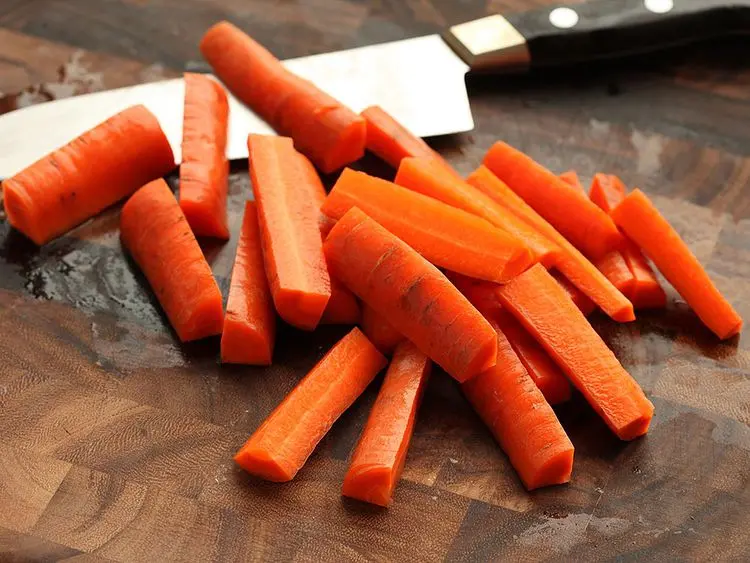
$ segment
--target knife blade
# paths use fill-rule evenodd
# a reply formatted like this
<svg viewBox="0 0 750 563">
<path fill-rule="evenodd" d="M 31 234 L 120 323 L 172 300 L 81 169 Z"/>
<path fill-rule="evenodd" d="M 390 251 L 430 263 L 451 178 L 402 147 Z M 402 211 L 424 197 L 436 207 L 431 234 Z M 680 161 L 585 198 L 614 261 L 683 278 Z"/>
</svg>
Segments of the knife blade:
<svg viewBox="0 0 750 563">
<path fill-rule="evenodd" d="M 718 35 L 750 32 L 750 0 L 598 0 L 587 3 L 553 7 L 506 16 L 494 15 L 454 26 L 443 33 L 288 60 L 283 63 L 292 71 L 310 80 L 357 112 L 372 104 L 380 105 L 416 135 L 426 137 L 472 130 L 473 122 L 464 77 L 468 71 L 538 71 L 548 67 L 576 64 L 645 52 Z M 157 116 L 174 151 L 177 163 L 181 160 L 183 80 L 173 79 L 44 103 L 14 111 L 0 117 L 0 178 L 9 177 L 129 105 L 144 104 Z M 246 137 L 248 133 L 272 133 L 270 127 L 236 99 L 230 96 L 230 119 L 227 157 L 232 160 L 247 157 Z"/>
</svg>

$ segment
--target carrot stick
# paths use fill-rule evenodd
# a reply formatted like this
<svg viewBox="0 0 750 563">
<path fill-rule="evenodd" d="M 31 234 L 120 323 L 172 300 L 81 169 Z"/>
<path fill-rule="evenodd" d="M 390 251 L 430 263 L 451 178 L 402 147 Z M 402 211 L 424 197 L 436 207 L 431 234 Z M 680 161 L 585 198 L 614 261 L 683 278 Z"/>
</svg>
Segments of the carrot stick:
<svg viewBox="0 0 750 563">
<path fill-rule="evenodd" d="M 626 297 L 630 297 L 633 288 L 635 283 L 635 279 L 622 253 L 618 250 L 613 250 L 602 257 L 594 261 L 595 265 L 616 288 Z"/>
<path fill-rule="evenodd" d="M 434 150 L 421 138 L 414 135 L 404 127 L 389 114 L 379 106 L 370 106 L 360 113 L 367 123 L 367 149 L 375 154 L 394 168 L 398 168 L 403 159 L 409 157 L 417 157 L 429 159 L 456 178 L 460 178 L 457 172 L 445 161 L 441 155 Z"/>
<path fill-rule="evenodd" d="M 647 432 L 653 413 L 653 406 L 643 393 L 639 385 L 623 368 L 617 359 L 561 288 L 542 266 L 536 265 L 498 290 L 498 295 L 504 307 L 513 314 L 544 348 L 615 434 L 622 440 L 631 440 Z"/>
<path fill-rule="evenodd" d="M 164 181 L 160 179 L 148 183 L 134 194 L 122 208 L 120 220 L 121 241 L 144 273 L 180 340 L 184 342 L 195 340 L 221 333 L 224 319 L 221 293 L 212 273 L 176 199 Z"/>
<path fill-rule="evenodd" d="M 548 239 L 540 234 L 522 220 L 473 186 L 443 170 L 440 166 L 429 160 L 414 158 L 404 158 L 400 165 L 394 182 L 411 190 L 433 198 L 483 218 L 496 227 L 522 241 L 529 247 L 535 260 L 539 260 L 546 265 L 552 262 L 560 249 Z"/>
<path fill-rule="evenodd" d="M 628 295 L 635 309 L 662 308 L 666 305 L 666 295 L 652 269 L 638 247 L 629 239 L 625 237 L 625 243 L 621 250 L 621 254 L 631 273 L 633 280 L 632 287 Z M 617 176 L 604 174 L 596 174 L 593 181 L 590 192 L 590 197 L 603 211 L 609 213 L 626 198 L 626 187 Z"/>
<path fill-rule="evenodd" d="M 166 174 L 174 168 L 174 157 L 170 146 L 156 118 L 142 105 L 127 108 L 3 182 L 4 207 L 10 224 L 39 245 L 43 244 L 63 234 L 134 192 L 148 182 Z"/>
<path fill-rule="evenodd" d="M 363 332 L 378 349 L 385 355 L 391 355 L 398 344 L 404 340 L 403 335 L 399 332 L 385 319 L 371 307 L 363 303 L 360 327 Z"/>
<path fill-rule="evenodd" d="M 527 268 L 532 262 L 531 256 L 524 244 L 480 218 L 426 196 L 411 191 L 384 180 L 346 168 L 331 191 L 322 209 L 327 216 L 339 219 L 354 206 L 359 208 L 434 264 L 472 277 L 501 282 L 510 279 Z"/>
<path fill-rule="evenodd" d="M 281 134 L 292 137 L 298 150 L 310 158 L 314 164 L 324 172 L 332 172 L 362 157 L 365 150 L 367 127 L 364 119 L 308 81 L 300 78 L 290 72 L 268 51 L 232 24 L 225 21 L 216 24 L 207 31 L 200 44 L 201 51 L 218 76 L 236 96 Z"/>
<path fill-rule="evenodd" d="M 236 463 L 250 473 L 266 480 L 277 482 L 283 482 L 292 480 L 333 424 L 350 405 L 354 402 L 386 364 L 386 360 L 356 327 L 338 342 L 299 383 L 261 425 L 234 456 Z"/>
<path fill-rule="evenodd" d="M 330 281 L 323 252 L 319 226 L 320 211 L 314 192 L 319 189 L 320 179 L 312 166 L 305 166 L 301 155 L 295 151 L 291 139 L 251 134 L 248 138 L 250 173 L 257 203 L 265 268 L 277 312 L 289 324 L 307 330 L 313 330 L 320 321 L 331 295 Z"/>
<path fill-rule="evenodd" d="M 468 177 L 467 181 L 521 218 L 543 235 L 559 246 L 562 250 L 554 264 L 562 274 L 613 319 L 620 322 L 632 321 L 635 317 L 632 304 L 605 276 L 552 226 L 485 166 L 481 166 Z"/>
<path fill-rule="evenodd" d="M 335 278 L 331 278 L 331 296 L 321 319 L 321 324 L 334 325 L 354 325 L 359 323 L 361 319 L 361 309 L 358 299 L 344 285 Z"/>
<path fill-rule="evenodd" d="M 255 202 L 247 201 L 246 205 L 234 263 L 221 342 L 221 363 L 230 363 L 260 365 L 270 365 L 275 341 L 276 318 L 271 294 L 265 272 L 261 247 L 261 239 Z"/>
<path fill-rule="evenodd" d="M 626 189 L 624 185 L 617 176 L 607 174 L 597 173 L 593 179 L 589 194 L 590 199 L 608 215 L 626 196 Z"/>
<path fill-rule="evenodd" d="M 393 492 L 398 482 L 405 463 L 409 444 L 412 436 L 418 408 L 431 371 L 431 361 L 409 341 L 403 341 L 396 350 L 351 461 L 343 483 L 342 495 L 385 507 L 391 503 Z"/>
<path fill-rule="evenodd" d="M 596 308 L 596 304 L 592 301 L 561 273 L 556 270 L 552 270 L 550 273 L 556 280 L 560 286 L 564 289 L 578 309 L 586 316 L 590 315 Z"/>
<path fill-rule="evenodd" d="M 575 170 L 569 170 L 557 176 L 567 184 L 574 188 L 585 195 L 585 191 Z"/>
<path fill-rule="evenodd" d="M 531 207 L 554 226 L 562 235 L 585 254 L 593 258 L 599 258 L 611 250 L 619 248 L 622 243 L 622 237 L 611 219 L 587 198 L 573 190 L 551 172 L 523 153 L 502 142 L 496 142 L 485 155 L 484 163 L 498 178 L 504 182 Z"/>
<path fill-rule="evenodd" d="M 217 82 L 203 75 L 188 73 L 184 75 L 185 91 L 182 150 L 182 163 L 180 167 L 180 180 L 179 203 L 195 235 L 229 239 L 226 209 L 229 165 L 226 155 L 227 131 L 229 110 L 226 92 Z"/>
<path fill-rule="evenodd" d="M 457 380 L 463 381 L 495 364 L 496 339 L 491 327 L 447 279 L 444 275 L 414 250 L 356 208 L 352 209 L 340 219 L 325 241 L 324 249 L 332 274 L 381 315 L 395 328 Z"/>
<path fill-rule="evenodd" d="M 501 305 L 497 293 L 499 286 L 493 283 L 476 280 L 455 274 L 450 274 L 449 279 L 490 322 L 497 324 L 532 379 L 551 406 L 569 400 L 571 396 L 570 384 L 561 370 L 537 342 Z"/>
<path fill-rule="evenodd" d="M 705 270 L 679 235 L 655 207 L 644 193 L 637 189 L 627 196 L 612 212 L 612 217 L 620 228 L 641 248 L 678 292 L 693 309 L 706 326 L 710 329 L 721 339 L 727 339 L 740 332 L 743 323 L 741 318 L 716 287 Z"/>
<path fill-rule="evenodd" d="M 476 411 L 488 427 L 508 457 L 525 487 L 530 490 L 541 487 L 569 482 L 572 472 L 574 448 L 552 409 L 514 351 L 495 318 L 496 310 L 484 311 L 496 331 L 498 351 L 498 360 L 496 365 L 462 384 L 462 390 Z M 534 268 L 544 269 L 538 265 Z"/>
</svg>

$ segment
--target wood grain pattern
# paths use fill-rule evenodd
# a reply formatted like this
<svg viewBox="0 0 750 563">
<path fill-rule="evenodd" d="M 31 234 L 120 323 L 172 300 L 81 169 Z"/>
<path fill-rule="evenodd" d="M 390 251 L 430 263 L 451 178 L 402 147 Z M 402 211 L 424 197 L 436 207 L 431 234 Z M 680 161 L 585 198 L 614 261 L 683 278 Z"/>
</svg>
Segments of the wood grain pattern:
<svg viewBox="0 0 750 563">
<path fill-rule="evenodd" d="M 279 333 L 275 364 L 271 369 L 217 366 L 218 340 L 180 346 L 141 275 L 119 248 L 117 208 L 39 250 L 0 221 L 0 561 L 121 561 L 350 560 L 466 561 L 511 560 L 586 561 L 619 560 L 741 561 L 750 559 L 748 502 L 750 498 L 750 340 L 745 336 L 720 344 L 670 288 L 668 311 L 643 313 L 635 323 L 621 326 L 595 315 L 593 325 L 657 405 L 651 434 L 631 444 L 617 441 L 579 396 L 556 409 L 577 450 L 572 483 L 526 494 L 508 462 L 450 378 L 438 372 L 426 390 L 403 478 L 391 509 L 381 510 L 339 497 L 347 462 L 377 392 L 378 379 L 331 430 L 294 482 L 283 485 L 263 483 L 234 468 L 230 456 L 346 329 L 328 326 L 310 335 L 284 326 Z M 471 77 L 468 82 L 477 129 L 469 134 L 436 139 L 432 142 L 462 174 L 472 171 L 492 141 L 502 137 L 559 172 L 575 166 L 585 183 L 599 170 L 615 173 L 648 192 L 678 229 L 741 314 L 750 319 L 750 132 L 749 68 L 743 42 L 730 40 L 638 61 L 540 77 L 503 78 Z M 289 57 L 418 35 L 496 10 L 516 11 L 551 4 L 550 0 L 379 0 L 102 0 L 0 1 L 0 91 L 10 95 L 28 88 L 24 101 L 156 79 L 202 65 L 196 45 L 203 31 L 216 20 L 229 17 L 282 56 Z M 236 237 L 244 200 L 252 194 L 244 162 L 232 171 L 229 204 L 231 230 Z M 208 242 L 204 249 L 226 296 L 236 238 L 224 245 Z M 394 173 L 369 155 L 356 167 L 385 176 Z M 18 98 L 0 98 L 0 112 L 9 108 Z"/>
</svg>

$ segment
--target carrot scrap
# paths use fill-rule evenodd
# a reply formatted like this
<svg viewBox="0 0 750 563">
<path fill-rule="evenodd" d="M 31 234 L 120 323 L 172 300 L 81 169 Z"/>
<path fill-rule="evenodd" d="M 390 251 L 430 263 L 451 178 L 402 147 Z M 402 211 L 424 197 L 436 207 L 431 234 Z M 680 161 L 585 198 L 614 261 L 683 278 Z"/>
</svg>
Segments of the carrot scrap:
<svg viewBox="0 0 750 563">
<path fill-rule="evenodd" d="M 157 120 L 144 106 L 138 105 L 126 109 L 86 132 L 66 145 L 54 151 L 2 183 L 5 210 L 10 224 L 37 244 L 42 245 L 63 234 L 136 191 L 145 184 L 170 172 L 175 166 L 172 150 Z"/>
<path fill-rule="evenodd" d="M 569 482 L 572 474 L 574 448 L 554 412 L 514 351 L 496 319 L 497 310 L 482 311 L 489 319 L 496 332 L 498 351 L 498 360 L 496 365 L 462 384 L 462 390 L 509 458 L 521 481 L 528 490 Z M 544 269 L 539 264 L 535 268 Z"/>
<path fill-rule="evenodd" d="M 497 142 L 490 148 L 484 159 L 484 164 L 531 207 L 554 226 L 562 235 L 587 256 L 598 258 L 622 245 L 622 237 L 610 217 L 582 194 L 570 189 L 567 184 L 528 156 L 503 142 Z"/>
<path fill-rule="evenodd" d="M 378 349 L 385 355 L 391 355 L 396 347 L 404 340 L 404 336 L 399 332 L 385 319 L 371 307 L 363 303 L 360 327 L 363 332 Z"/>
<path fill-rule="evenodd" d="M 305 166 L 301 156 L 294 148 L 290 138 L 250 134 L 248 138 L 250 172 L 257 204 L 265 268 L 277 312 L 289 324 L 310 331 L 318 325 L 331 296 L 331 286 L 324 255 L 319 227 L 320 210 L 314 193 L 320 183 L 320 179 L 312 166 Z"/>
<path fill-rule="evenodd" d="M 632 303 L 587 259 L 552 226 L 485 166 L 481 166 L 468 177 L 467 181 L 515 214 L 556 244 L 562 249 L 554 265 L 565 277 L 612 318 L 620 323 L 635 320 Z"/>
<path fill-rule="evenodd" d="M 386 364 L 386 360 L 356 327 L 338 342 L 299 383 L 261 425 L 234 456 L 236 463 L 246 471 L 268 481 L 283 482 L 292 480 L 321 440 L 339 417 L 357 399 L 378 373 Z"/>
<path fill-rule="evenodd" d="M 653 415 L 653 406 L 637 383 L 624 368 L 559 285 L 542 266 L 536 265 L 498 290 L 498 295 L 504 307 L 530 332 L 565 373 L 614 433 L 622 440 L 631 440 L 646 433 Z"/>
<path fill-rule="evenodd" d="M 370 106 L 360 113 L 367 123 L 367 149 L 372 152 L 394 168 L 398 168 L 403 159 L 409 157 L 417 157 L 429 159 L 456 178 L 460 178 L 457 172 L 444 160 L 442 156 L 433 149 L 422 139 L 413 134 L 404 127 L 389 114 L 379 106 Z"/>
<path fill-rule="evenodd" d="M 148 280 L 175 331 L 182 343 L 222 333 L 224 316 L 221 293 L 212 273 L 176 199 L 165 182 L 160 178 L 147 184 L 130 197 L 122 209 L 120 219 L 121 240 Z"/>
<path fill-rule="evenodd" d="M 482 218 L 526 244 L 531 251 L 534 258 L 546 265 L 552 263 L 560 249 L 552 242 L 511 212 L 475 187 L 461 179 L 454 177 L 432 161 L 418 158 L 404 158 L 400 165 L 394 182 L 411 190 L 433 198 Z"/>
<path fill-rule="evenodd" d="M 585 194 L 585 191 L 581 183 L 578 175 L 575 170 L 569 170 L 557 176 L 566 183 L 580 192 Z"/>
<path fill-rule="evenodd" d="M 593 179 L 589 194 L 590 199 L 608 215 L 626 196 L 626 189 L 624 185 L 617 176 L 607 174 L 597 173 Z"/>
<path fill-rule="evenodd" d="M 391 503 L 394 489 L 397 485 L 406 460 L 408 447 L 412 436 L 419 404 L 431 371 L 431 362 L 413 343 L 404 340 L 396 349 L 382 385 L 355 450 L 343 483 L 342 495 L 385 507 Z"/>
<path fill-rule="evenodd" d="M 501 282 L 506 281 L 526 269 L 532 262 L 531 254 L 524 244 L 480 218 L 431 198 L 361 172 L 345 169 L 331 191 L 322 209 L 327 216 L 339 219 L 353 207 L 358 207 L 392 233 L 408 244 L 433 264 L 477 278 Z"/>
<path fill-rule="evenodd" d="M 592 301 L 561 273 L 556 270 L 551 270 L 551 274 L 562 288 L 564 289 L 578 309 L 586 316 L 590 315 L 596 308 L 596 304 Z"/>
<path fill-rule="evenodd" d="M 281 134 L 293 138 L 296 148 L 308 157 L 322 172 L 332 172 L 362 157 L 365 151 L 367 127 L 363 118 L 309 82 L 291 73 L 267 50 L 231 23 L 224 21 L 216 24 L 207 31 L 200 44 L 201 51 L 218 76 L 236 96 Z"/>
<path fill-rule="evenodd" d="M 718 290 L 706 271 L 679 235 L 642 191 L 635 189 L 612 212 L 612 216 L 617 224 L 635 244 L 639 246 L 695 312 L 705 325 L 721 339 L 730 338 L 741 331 L 743 322 L 740 316 Z"/>
<path fill-rule="evenodd" d="M 444 275 L 414 250 L 357 208 L 353 208 L 338 221 L 325 241 L 324 249 L 332 275 L 336 277 L 361 299 L 385 318 L 388 322 L 458 381 L 464 381 L 493 365 L 496 360 L 496 338 L 492 329 L 486 321 L 447 279 Z"/>
<path fill-rule="evenodd" d="M 226 157 L 227 132 L 229 113 L 227 94 L 221 85 L 204 75 L 188 73 L 184 75 L 185 89 L 182 149 L 182 163 L 180 167 L 179 203 L 195 235 L 229 239 L 229 234 L 226 209 L 229 163 Z"/>
<path fill-rule="evenodd" d="M 221 363 L 229 363 L 259 365 L 270 365 L 275 341 L 276 321 L 272 298 L 264 268 L 256 204 L 249 200 L 246 205 L 233 268 L 221 341 Z"/>
</svg>

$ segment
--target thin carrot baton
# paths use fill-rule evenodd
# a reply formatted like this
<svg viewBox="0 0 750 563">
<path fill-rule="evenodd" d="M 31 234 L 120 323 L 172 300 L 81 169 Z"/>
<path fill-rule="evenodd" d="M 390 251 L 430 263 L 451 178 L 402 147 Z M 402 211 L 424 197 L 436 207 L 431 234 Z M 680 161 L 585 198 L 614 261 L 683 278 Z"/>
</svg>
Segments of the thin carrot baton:
<svg viewBox="0 0 750 563">
<path fill-rule="evenodd" d="M 556 270 L 551 270 L 550 273 L 564 290 L 568 295 L 576 306 L 586 317 L 595 311 L 597 307 L 595 303 L 590 299 L 562 274 Z"/>
<path fill-rule="evenodd" d="M 176 199 L 165 182 L 160 179 L 151 182 L 136 192 L 123 207 L 120 218 L 121 239 L 124 246 L 144 273 L 180 340 L 184 342 L 195 340 L 221 333 L 224 319 L 221 293 L 212 273 Z"/>
<path fill-rule="evenodd" d="M 180 180 L 179 203 L 195 235 L 225 239 L 229 238 L 226 207 L 227 198 L 229 163 L 226 157 L 227 131 L 229 112 L 227 95 L 223 87 L 209 77 L 200 74 L 186 73 L 184 77 L 185 87 L 182 151 L 182 163 L 180 167 Z"/>
<path fill-rule="evenodd" d="M 336 421 L 362 393 L 379 371 L 385 367 L 386 360 L 359 330 L 355 328 L 339 341 L 301 381 L 261 425 L 234 456 L 235 462 L 246 471 L 268 481 L 283 482 L 292 480 L 303 466 L 318 444 Z"/>
<path fill-rule="evenodd" d="M 494 364 L 496 360 L 496 336 L 487 322 L 447 279 L 444 275 L 414 250 L 357 208 L 353 208 L 338 221 L 325 241 L 324 250 L 332 273 L 363 301 L 374 309 L 423 352 L 457 380 L 464 381 Z"/>
<path fill-rule="evenodd" d="M 39 245 L 47 243 L 89 219 L 105 209 L 130 195 L 145 184 L 170 172 L 175 166 L 172 150 L 156 118 L 143 106 L 138 105 L 124 110 L 51 153 L 2 183 L 5 210 L 10 224 Z"/>
</svg>

